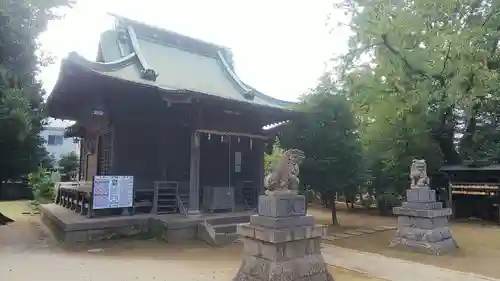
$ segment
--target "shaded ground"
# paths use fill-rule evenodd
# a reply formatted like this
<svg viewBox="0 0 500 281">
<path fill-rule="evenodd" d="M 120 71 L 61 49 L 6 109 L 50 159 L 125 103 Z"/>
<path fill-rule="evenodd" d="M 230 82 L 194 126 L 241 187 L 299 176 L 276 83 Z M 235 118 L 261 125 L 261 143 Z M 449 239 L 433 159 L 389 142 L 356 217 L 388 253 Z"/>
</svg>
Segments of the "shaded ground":
<svg viewBox="0 0 500 281">
<path fill-rule="evenodd" d="M 497 278 L 500 278 L 500 272 L 498 262 L 500 259 L 500 228 L 489 225 L 483 225 L 476 223 L 453 223 L 451 227 L 455 238 L 461 249 L 451 254 L 440 256 L 434 256 L 421 253 L 416 253 L 388 248 L 388 243 L 394 234 L 394 231 L 389 231 L 379 232 L 372 234 L 331 241 L 324 241 L 326 243 L 361 251 L 376 253 L 391 257 L 433 265 L 466 272 L 471 272 Z M 354 212 L 350 212 L 339 205 L 338 219 L 342 226 L 329 227 L 331 232 L 343 231 L 349 229 L 374 226 L 392 226 L 396 225 L 396 218 L 392 217 L 382 217 L 371 214 L 364 214 L 358 211 Z M 318 223 L 330 224 L 331 219 L 329 210 L 318 208 L 310 208 L 310 213 L 316 217 Z"/>
<path fill-rule="evenodd" d="M 26 210 L 25 202 L 0 202 L 0 211 L 16 221 L 6 226 L 0 226 L 0 280 L 19 281 L 33 280 L 44 281 L 92 280 L 97 281 L 154 280 L 211 280 L 232 280 L 240 264 L 242 244 L 236 244 L 222 248 L 214 248 L 201 243 L 194 243 L 187 245 L 170 245 L 162 241 L 151 240 L 147 241 L 115 241 L 92 245 L 92 248 L 85 247 L 69 249 L 63 249 L 52 237 L 47 230 L 40 222 L 38 216 L 20 215 Z M 381 279 L 369 277 L 363 274 L 336 267 L 328 267 L 337 281 L 381 281 Z M 47 269 L 48 264 L 57 266 L 57 271 L 52 271 Z"/>
</svg>

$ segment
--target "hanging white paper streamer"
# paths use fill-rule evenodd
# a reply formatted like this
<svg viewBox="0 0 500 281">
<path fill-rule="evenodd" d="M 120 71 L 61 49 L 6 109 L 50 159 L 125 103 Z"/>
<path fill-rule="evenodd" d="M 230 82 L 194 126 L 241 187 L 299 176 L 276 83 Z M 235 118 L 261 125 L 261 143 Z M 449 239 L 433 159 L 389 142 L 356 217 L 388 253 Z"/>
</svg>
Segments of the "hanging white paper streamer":
<svg viewBox="0 0 500 281">
<path fill-rule="evenodd" d="M 253 141 L 251 137 L 250 139 L 250 150 L 252 150 L 253 146 Z"/>
</svg>

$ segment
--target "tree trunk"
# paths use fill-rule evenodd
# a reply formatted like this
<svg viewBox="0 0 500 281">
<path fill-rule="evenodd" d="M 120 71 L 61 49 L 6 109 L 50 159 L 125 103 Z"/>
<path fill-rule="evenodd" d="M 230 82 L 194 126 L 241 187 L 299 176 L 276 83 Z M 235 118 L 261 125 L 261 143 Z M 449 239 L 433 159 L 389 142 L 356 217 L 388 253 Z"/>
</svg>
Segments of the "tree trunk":
<svg viewBox="0 0 500 281">
<path fill-rule="evenodd" d="M 476 132 L 477 123 L 476 116 L 478 110 L 481 104 L 477 103 L 473 106 L 473 107 L 467 121 L 466 128 L 464 135 L 462 137 L 460 144 L 460 152 L 461 158 L 465 160 L 471 158 L 469 157 L 473 154 L 474 136 Z"/>
<path fill-rule="evenodd" d="M 452 112 L 453 108 L 449 107 L 448 106 L 442 114 L 440 123 L 438 127 L 434 132 L 434 137 L 437 141 L 444 158 L 446 164 L 452 165 L 453 164 L 459 164 L 462 162 L 460 156 L 455 147 L 454 140 L 454 135 L 455 133 L 453 120 L 452 116 Z"/>
<path fill-rule="evenodd" d="M 338 225 L 337 211 L 336 208 L 335 200 L 332 197 L 331 208 L 332 224 L 333 225 Z"/>
</svg>

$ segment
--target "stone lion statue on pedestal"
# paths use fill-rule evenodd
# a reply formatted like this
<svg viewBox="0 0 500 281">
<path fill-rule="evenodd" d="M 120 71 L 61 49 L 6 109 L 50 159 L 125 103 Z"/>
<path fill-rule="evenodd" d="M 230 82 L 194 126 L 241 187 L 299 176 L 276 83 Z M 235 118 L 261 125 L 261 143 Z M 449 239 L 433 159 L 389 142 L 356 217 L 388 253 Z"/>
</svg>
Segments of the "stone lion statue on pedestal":
<svg viewBox="0 0 500 281">
<path fill-rule="evenodd" d="M 299 171 L 299 167 L 305 158 L 304 154 L 301 150 L 295 149 L 291 149 L 286 151 L 285 151 L 278 161 L 277 165 L 273 168 L 271 173 L 266 176 L 264 180 L 264 185 L 266 188 L 266 195 L 270 195 L 276 192 L 292 192 L 296 193 L 298 190 L 299 182 L 300 182 L 298 177 Z"/>
<path fill-rule="evenodd" d="M 426 161 L 423 159 L 414 159 L 412 162 L 410 173 L 411 184 L 411 188 L 428 187 L 429 185 L 429 179 L 427 175 L 427 168 Z"/>
</svg>

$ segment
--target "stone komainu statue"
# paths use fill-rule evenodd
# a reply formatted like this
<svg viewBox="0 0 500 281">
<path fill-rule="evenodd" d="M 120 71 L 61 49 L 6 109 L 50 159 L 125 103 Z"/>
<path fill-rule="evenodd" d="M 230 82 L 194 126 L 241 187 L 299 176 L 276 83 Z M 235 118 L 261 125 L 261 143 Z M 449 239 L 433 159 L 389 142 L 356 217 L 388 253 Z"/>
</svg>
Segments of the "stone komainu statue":
<svg viewBox="0 0 500 281">
<path fill-rule="evenodd" d="M 412 162 L 410 173 L 411 184 L 411 188 L 426 187 L 430 186 L 429 185 L 429 179 L 427 175 L 427 168 L 426 161 L 423 159 L 414 159 Z"/>
<path fill-rule="evenodd" d="M 305 158 L 304 154 L 301 150 L 295 149 L 291 149 L 286 151 L 285 151 L 278 161 L 277 165 L 273 167 L 272 172 L 265 177 L 264 181 L 264 185 L 266 188 L 266 195 L 268 192 L 281 191 L 298 191 L 299 181 L 298 175 L 299 173 L 299 167 Z"/>
</svg>

